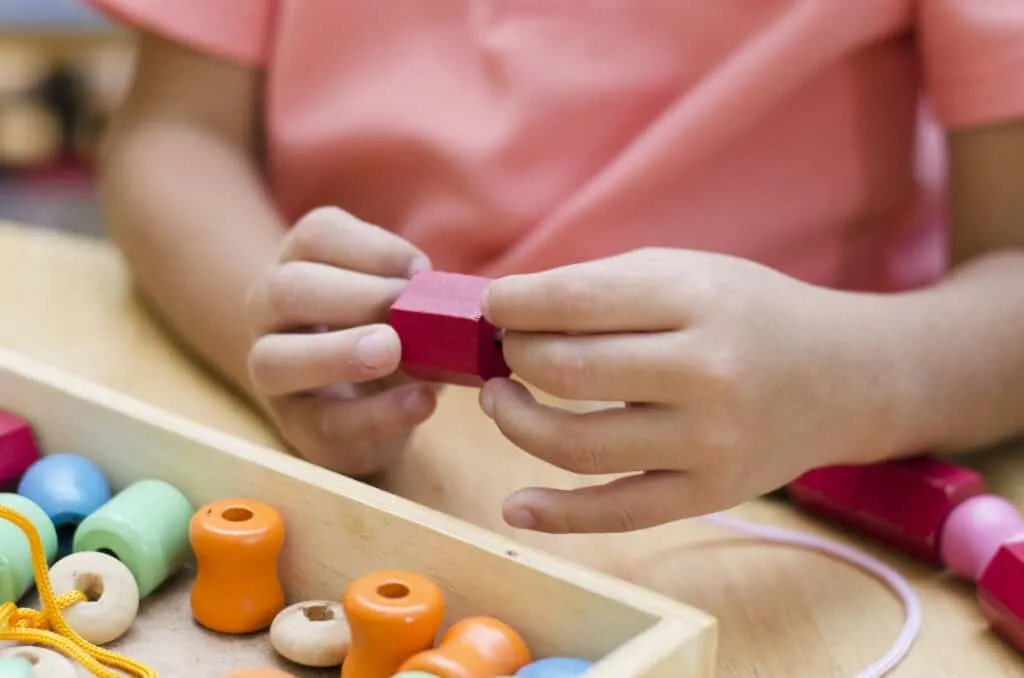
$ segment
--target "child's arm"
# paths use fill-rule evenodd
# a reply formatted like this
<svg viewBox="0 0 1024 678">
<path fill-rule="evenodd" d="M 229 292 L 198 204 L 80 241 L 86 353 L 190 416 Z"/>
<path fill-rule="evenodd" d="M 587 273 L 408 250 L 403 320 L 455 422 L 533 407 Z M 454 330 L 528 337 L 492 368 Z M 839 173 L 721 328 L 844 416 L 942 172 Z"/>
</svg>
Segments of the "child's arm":
<svg viewBox="0 0 1024 678">
<path fill-rule="evenodd" d="M 993 443 L 1024 432 L 1024 121 L 950 133 L 951 258 L 954 268 L 943 284 L 906 297 L 899 305 L 907 335 L 905 357 L 914 367 L 907 373 L 917 375 L 915 394 L 908 404 L 923 438 L 941 449 L 960 450 Z"/>
<path fill-rule="evenodd" d="M 257 105 L 261 80 L 259 71 L 215 59 L 149 34 L 141 37 L 137 73 L 127 100 L 114 122 L 102 166 L 102 190 L 110 235 L 121 249 L 144 296 L 192 348 L 240 388 L 251 394 L 247 374 L 247 357 L 252 340 L 244 314 L 246 293 L 257 277 L 277 259 L 285 229 L 265 193 L 259 174 Z"/>
<path fill-rule="evenodd" d="M 342 473 L 365 476 L 382 469 L 404 450 L 410 432 L 433 412 L 436 394 L 432 386 L 412 382 L 398 373 L 400 347 L 397 335 L 386 323 L 387 310 L 414 269 L 430 265 L 425 255 L 405 239 L 334 208 L 316 209 L 286 228 L 266 194 L 260 170 L 259 72 L 195 53 L 155 37 L 144 37 L 135 85 L 115 124 L 104 161 L 103 187 L 110 231 L 121 248 L 144 295 L 188 345 L 260 406 L 285 438 L 304 458 Z"/>
<path fill-rule="evenodd" d="M 491 284 L 485 299 L 485 316 L 505 331 L 502 350 L 517 377 L 563 399 L 631 402 L 640 406 L 579 413 L 548 406 L 508 379 L 492 379 L 481 391 L 481 405 L 512 443 L 550 463 L 580 474 L 634 474 L 608 483 L 569 491 L 528 487 L 505 502 L 505 518 L 514 526 L 554 532 L 624 531 L 724 509 L 780 486 L 813 466 L 870 462 L 918 452 L 973 449 L 1021 434 L 1024 424 L 1024 122 L 997 126 L 976 125 L 951 135 L 952 271 L 937 285 L 901 294 L 851 293 L 810 286 L 744 260 L 693 251 L 649 250 L 533 274 L 506 277 Z"/>
</svg>

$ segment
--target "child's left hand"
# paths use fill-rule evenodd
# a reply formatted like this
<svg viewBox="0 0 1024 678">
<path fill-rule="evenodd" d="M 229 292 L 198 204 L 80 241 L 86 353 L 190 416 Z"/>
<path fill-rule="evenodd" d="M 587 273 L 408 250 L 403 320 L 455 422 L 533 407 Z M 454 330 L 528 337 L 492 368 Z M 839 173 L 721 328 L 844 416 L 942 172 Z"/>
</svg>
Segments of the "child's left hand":
<svg viewBox="0 0 1024 678">
<path fill-rule="evenodd" d="M 521 489 L 505 503 L 505 519 L 514 526 L 551 532 L 611 532 L 632 530 L 727 508 L 779 487 L 813 466 L 874 461 L 902 451 L 899 386 L 900 346 L 884 297 L 846 293 L 809 285 L 747 260 L 693 251 L 650 249 L 535 274 L 509 276 L 491 283 L 485 301 L 485 317 L 504 330 L 504 354 L 515 375 L 560 399 L 625 402 L 628 406 L 580 413 L 540 404 L 520 385 L 508 379 L 491 380 L 481 391 L 481 405 L 505 435 L 523 450 L 577 474 L 633 474 L 609 483 L 570 491 L 541 488 Z"/>
</svg>

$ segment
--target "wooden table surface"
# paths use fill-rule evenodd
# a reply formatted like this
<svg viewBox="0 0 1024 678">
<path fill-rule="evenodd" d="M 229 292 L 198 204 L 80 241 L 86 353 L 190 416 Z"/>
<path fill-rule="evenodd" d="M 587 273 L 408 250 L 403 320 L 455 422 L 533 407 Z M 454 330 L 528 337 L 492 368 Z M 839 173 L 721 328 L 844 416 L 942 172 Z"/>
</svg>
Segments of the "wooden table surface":
<svg viewBox="0 0 1024 678">
<path fill-rule="evenodd" d="M 694 519 L 629 535 L 547 536 L 513 531 L 504 525 L 499 511 L 503 497 L 525 484 L 573 485 L 576 479 L 532 459 L 508 443 L 479 411 L 474 391 L 453 389 L 447 391 L 434 418 L 421 430 L 407 456 L 387 481 L 390 490 L 557 554 L 669 594 L 716 616 L 720 623 L 719 678 L 818 678 L 854 676 L 889 647 L 903 621 L 898 603 L 883 586 L 853 567 L 814 553 L 758 543 Z M 164 335 L 133 297 L 128 275 L 115 250 L 104 243 L 11 224 L 0 224 L 0 344 L 195 420 L 262 443 L 282 447 L 269 428 L 242 403 L 196 365 Z M 907 660 L 890 675 L 898 677 L 956 678 L 1024 676 L 1024 662 L 993 636 L 978 612 L 971 588 L 870 544 L 813 521 L 781 502 L 760 500 L 736 509 L 737 516 L 831 536 L 886 559 L 909 578 L 923 600 L 924 630 Z M 1024 455 L 1020 450 L 980 455 L 971 462 L 985 471 L 994 489 L 1024 505 Z"/>
</svg>

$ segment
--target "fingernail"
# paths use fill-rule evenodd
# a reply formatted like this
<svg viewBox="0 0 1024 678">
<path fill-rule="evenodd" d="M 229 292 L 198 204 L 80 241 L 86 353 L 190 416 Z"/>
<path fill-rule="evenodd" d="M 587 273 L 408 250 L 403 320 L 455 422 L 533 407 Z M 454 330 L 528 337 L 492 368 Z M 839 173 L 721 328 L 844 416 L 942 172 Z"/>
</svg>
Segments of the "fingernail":
<svg viewBox="0 0 1024 678">
<path fill-rule="evenodd" d="M 431 269 L 432 266 L 430 260 L 424 255 L 417 255 L 411 263 L 409 268 L 408 275 L 410 278 L 419 272 Z"/>
<path fill-rule="evenodd" d="M 506 520 L 510 526 L 522 529 L 534 529 L 536 522 L 533 512 L 524 507 L 518 507 L 509 510 L 506 514 Z"/>
<path fill-rule="evenodd" d="M 482 409 L 487 416 L 493 418 L 494 402 L 494 397 L 491 389 L 485 385 L 481 391 L 480 396 L 480 404 Z"/>
<path fill-rule="evenodd" d="M 374 370 L 382 368 L 389 362 L 391 355 L 391 349 L 389 337 L 382 332 L 372 332 L 359 339 L 357 347 L 359 358 L 366 367 Z"/>
</svg>

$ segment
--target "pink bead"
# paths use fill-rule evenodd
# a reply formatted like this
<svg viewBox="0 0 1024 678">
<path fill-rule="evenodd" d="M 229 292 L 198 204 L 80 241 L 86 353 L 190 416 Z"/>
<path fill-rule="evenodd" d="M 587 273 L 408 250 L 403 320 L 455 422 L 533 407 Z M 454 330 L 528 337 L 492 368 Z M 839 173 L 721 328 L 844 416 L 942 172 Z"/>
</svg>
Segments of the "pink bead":
<svg viewBox="0 0 1024 678">
<path fill-rule="evenodd" d="M 28 421 L 0 410 L 0 491 L 13 491 L 22 475 L 40 456 L 33 432 Z"/>
<path fill-rule="evenodd" d="M 971 581 L 977 581 L 983 571 L 1002 544 L 1016 535 L 1024 535 L 1024 517 L 1013 504 L 1000 497 L 992 495 L 980 495 L 966 500 L 954 508 L 946 519 L 940 538 L 940 553 L 945 566 L 955 574 Z"/>
</svg>

